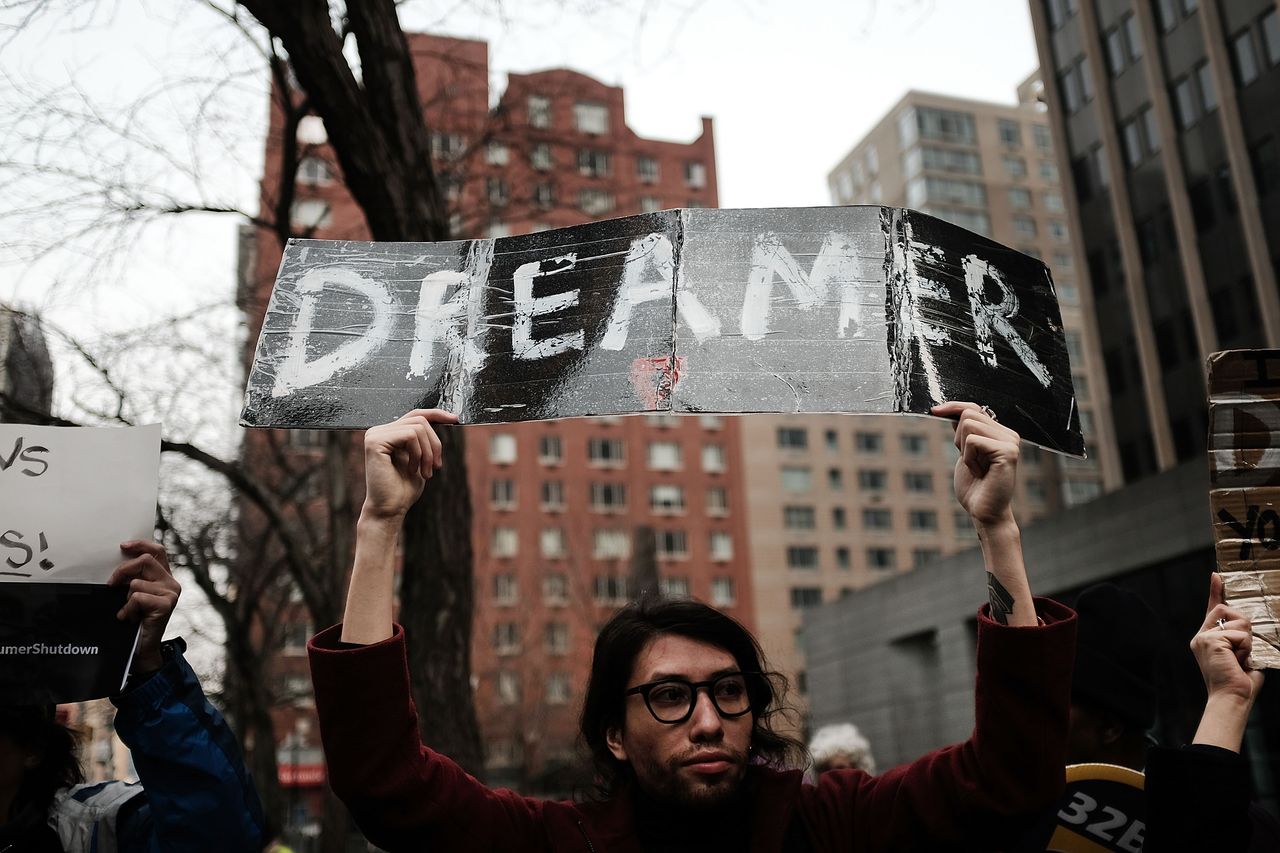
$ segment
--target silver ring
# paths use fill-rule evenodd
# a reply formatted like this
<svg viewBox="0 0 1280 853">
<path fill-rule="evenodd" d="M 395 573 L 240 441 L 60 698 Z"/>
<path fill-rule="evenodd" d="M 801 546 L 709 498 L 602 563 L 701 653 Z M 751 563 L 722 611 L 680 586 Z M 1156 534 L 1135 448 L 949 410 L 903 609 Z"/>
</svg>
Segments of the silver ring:
<svg viewBox="0 0 1280 853">
<path fill-rule="evenodd" d="M 985 414 L 992 420 L 998 422 L 998 418 L 994 410 L 990 406 L 984 405 L 980 407 L 981 411 Z"/>
<path fill-rule="evenodd" d="M 1217 629 L 1221 631 L 1226 631 L 1226 622 L 1225 618 L 1219 618 L 1216 622 Z"/>
</svg>

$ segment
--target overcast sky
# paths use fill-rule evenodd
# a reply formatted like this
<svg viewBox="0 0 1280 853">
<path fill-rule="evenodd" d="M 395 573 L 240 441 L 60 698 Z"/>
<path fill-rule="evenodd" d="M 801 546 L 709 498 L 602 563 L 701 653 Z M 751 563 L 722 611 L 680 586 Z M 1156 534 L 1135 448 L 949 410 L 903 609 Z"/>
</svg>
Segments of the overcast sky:
<svg viewBox="0 0 1280 853">
<path fill-rule="evenodd" d="M 490 40 L 494 93 L 505 85 L 505 74 L 568 66 L 626 88 L 627 122 L 640 135 L 684 142 L 697 136 L 701 115 L 714 117 L 722 205 L 737 207 L 828 204 L 825 175 L 902 94 L 911 88 L 1012 103 L 1015 86 L 1037 65 L 1027 0 L 788 0 L 560 0 L 456 0 L 446 3 L 417 0 L 402 7 L 405 27 Z M 226 53 L 234 64 L 253 65 L 234 37 L 196 3 L 127 3 L 87 21 L 48 20 L 0 49 L 0 70 L 12 85 L 60 85 L 72 77 L 110 112 L 157 88 L 179 70 L 213 71 L 212 55 Z M 99 247 L 54 256 L 33 269 L 0 253 L 0 298 L 15 296 L 52 313 L 93 307 L 92 322 L 142 317 L 233 292 L 235 221 L 230 217 L 198 216 L 156 230 L 129 254 L 123 270 L 104 275 L 97 293 L 49 287 L 54 280 L 73 278 Z M 265 103 L 246 79 L 223 145 L 205 152 L 210 193 L 253 205 Z M 150 127 L 181 158 L 185 144 L 171 125 L 191 109 L 178 96 L 169 108 L 162 96 L 153 103 Z"/>
</svg>

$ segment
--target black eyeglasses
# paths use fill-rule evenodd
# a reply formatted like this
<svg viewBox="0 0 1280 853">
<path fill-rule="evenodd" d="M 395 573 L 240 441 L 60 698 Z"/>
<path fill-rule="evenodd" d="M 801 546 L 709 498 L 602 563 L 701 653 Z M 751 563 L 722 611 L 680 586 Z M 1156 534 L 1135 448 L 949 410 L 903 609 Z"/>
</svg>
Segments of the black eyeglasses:
<svg viewBox="0 0 1280 853">
<path fill-rule="evenodd" d="M 761 673 L 732 672 L 721 675 L 712 680 L 697 682 L 676 678 L 663 679 L 639 685 L 626 691 L 624 695 L 641 694 L 651 715 L 658 721 L 665 724 L 680 724 L 692 717 L 698 690 L 705 688 L 720 717 L 737 718 L 751 711 L 753 706 L 753 696 L 762 696 Z"/>
</svg>

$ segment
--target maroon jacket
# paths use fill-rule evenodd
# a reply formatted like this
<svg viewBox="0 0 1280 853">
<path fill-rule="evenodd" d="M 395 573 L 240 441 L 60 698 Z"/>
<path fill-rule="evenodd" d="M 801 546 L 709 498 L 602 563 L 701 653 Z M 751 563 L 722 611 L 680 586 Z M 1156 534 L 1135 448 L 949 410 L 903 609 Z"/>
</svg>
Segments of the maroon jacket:
<svg viewBox="0 0 1280 853">
<path fill-rule="evenodd" d="M 1036 604 L 1045 626 L 1022 628 L 1000 626 L 980 612 L 975 730 L 970 739 L 874 777 L 855 770 L 824 773 L 816 786 L 802 785 L 800 772 L 751 768 L 756 777 L 750 853 L 779 853 L 789 826 L 798 814 L 815 853 L 991 848 L 1008 839 L 1009 817 L 1043 810 L 1056 800 L 1063 786 L 1075 628 L 1075 613 L 1058 603 L 1039 598 Z M 633 827 L 630 798 L 621 797 L 597 803 L 550 802 L 485 787 L 444 756 L 420 745 L 416 712 L 411 699 L 403 635 L 398 626 L 391 640 L 355 649 L 341 649 L 339 625 L 317 634 L 308 644 L 317 706 L 331 785 L 371 841 L 391 851 L 572 851 L 576 853 L 643 853 Z"/>
</svg>

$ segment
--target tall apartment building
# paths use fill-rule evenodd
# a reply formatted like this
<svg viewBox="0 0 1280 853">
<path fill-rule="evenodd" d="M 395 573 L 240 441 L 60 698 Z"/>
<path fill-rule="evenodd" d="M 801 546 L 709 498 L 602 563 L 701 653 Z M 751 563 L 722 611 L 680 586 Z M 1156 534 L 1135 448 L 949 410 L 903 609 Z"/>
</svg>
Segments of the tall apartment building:
<svg viewBox="0 0 1280 853">
<path fill-rule="evenodd" d="M 804 684 L 801 643 L 804 609 L 977 544 L 969 520 L 953 499 L 952 472 L 956 457 L 950 424 L 927 418 L 822 416 L 751 417 L 743 425 L 743 444 L 753 449 L 753 464 L 746 473 L 756 606 L 762 640 L 780 668 Z M 912 208 L 943 218 L 1045 261 L 1050 266 L 1060 299 L 1089 459 L 1067 459 L 1026 446 L 1015 509 L 1023 524 L 1093 498 L 1120 482 L 1106 421 L 1096 416 L 1107 406 L 1096 345 L 1080 299 L 1077 270 L 1050 132 L 1033 77 L 1019 88 L 1019 104 L 1003 105 L 909 91 L 829 174 L 830 195 L 836 204 L 881 204 Z M 765 606 L 780 599 L 790 601 L 790 610 Z"/>
<path fill-rule="evenodd" d="M 558 789 L 573 751 L 577 717 L 596 630 L 625 599 L 633 534 L 641 525 L 655 529 L 661 586 L 673 595 L 692 594 L 753 625 L 751 585 L 740 479 L 738 419 L 653 416 L 568 420 L 468 428 L 467 453 L 474 514 L 475 614 L 472 661 L 477 704 L 491 781 L 533 791 Z M 456 238 L 501 236 L 668 208 L 717 206 L 717 184 L 711 120 L 703 117 L 701 136 L 687 144 L 641 138 L 626 125 L 623 90 L 565 69 L 510 75 L 507 90 L 491 105 L 486 43 L 416 33 L 410 36 L 435 162 L 447 190 Z M 366 239 L 362 216 L 344 188 L 319 119 L 305 119 L 298 130 L 305 145 L 293 221 L 316 226 L 316 237 Z M 323 775 L 315 772 L 317 735 L 302 698 L 279 716 L 281 779 L 291 786 L 322 784 Z M 281 256 L 270 235 L 259 232 L 243 242 L 257 256 L 244 262 L 250 296 L 242 299 L 253 339 Z M 291 626 L 279 669 L 285 686 L 305 672 L 303 645 L 311 625 Z M 266 147 L 264 198 L 278 181 L 281 114 L 273 112 Z M 315 436 L 295 430 L 291 453 L 308 453 Z"/>
<path fill-rule="evenodd" d="M 1204 451 L 1206 430 L 1204 357 L 1216 349 L 1280 345 L 1280 295 L 1276 292 L 1280 251 L 1280 13 L 1272 0 L 1031 0 L 1031 8 L 1054 140 L 1069 168 L 1062 175 L 1069 221 L 1079 234 L 1075 254 L 1082 306 L 1096 317 L 1123 478 L 1128 482 L 1170 467 Z"/>
</svg>

